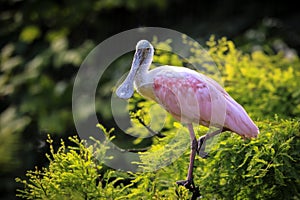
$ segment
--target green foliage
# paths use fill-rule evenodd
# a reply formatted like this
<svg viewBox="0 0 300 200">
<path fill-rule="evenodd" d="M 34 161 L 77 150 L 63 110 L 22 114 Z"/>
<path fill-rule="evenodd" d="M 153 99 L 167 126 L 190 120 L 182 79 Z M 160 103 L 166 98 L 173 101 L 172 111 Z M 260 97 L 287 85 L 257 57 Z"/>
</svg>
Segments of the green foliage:
<svg viewBox="0 0 300 200">
<path fill-rule="evenodd" d="M 168 0 L 149 0 L 141 2 L 137 0 L 122 1 L 98 0 L 73 2 L 69 1 L 60 2 L 48 0 L 44 1 L 11 1 L 5 0 L 0 3 L 2 8 L 0 19 L 2 29 L 0 31 L 0 116 L 1 120 L 0 129 L 2 142 L 0 154 L 1 171 L 11 172 L 14 176 L 17 172 L 13 171 L 18 163 L 21 168 L 31 167 L 39 161 L 36 149 L 37 143 L 45 138 L 44 132 L 50 132 L 64 137 L 75 129 L 72 117 L 72 90 L 76 73 L 83 60 L 96 44 L 109 36 L 107 35 L 117 31 L 113 21 L 117 18 L 108 16 L 113 16 L 121 10 L 125 12 L 134 12 L 150 8 L 165 9 Z M 111 120 L 105 105 L 96 107 L 106 119 Z M 14 153 L 20 148 L 25 155 Z M 120 19 L 124 19 L 125 14 L 121 12 Z M 12 119 L 9 123 L 1 119 Z M 13 159 L 13 155 L 18 156 Z"/>
<path fill-rule="evenodd" d="M 248 54 L 237 49 L 232 41 L 228 41 L 226 38 L 222 38 L 216 41 L 213 35 L 207 43 L 209 49 L 208 51 L 217 65 L 222 74 L 226 89 L 241 105 L 245 106 L 247 111 L 258 117 L 268 116 L 272 117 L 275 113 L 282 116 L 291 117 L 299 116 L 300 112 L 300 81 L 296 81 L 300 79 L 300 59 L 296 56 L 290 57 L 286 57 L 283 51 L 276 54 L 269 52 L 267 53 L 261 50 L 258 50 Z"/>
<path fill-rule="evenodd" d="M 62 78 L 56 77 L 54 78 L 52 74 L 45 73 L 45 67 L 53 61 L 53 66 L 58 69 L 70 64 L 79 66 L 87 52 L 94 46 L 91 42 L 84 43 L 81 47 L 74 49 L 68 49 L 68 42 L 66 38 L 62 37 L 54 40 L 49 44 L 51 48 L 44 50 L 37 56 L 31 60 L 27 61 L 19 55 L 15 55 L 17 52 L 17 45 L 13 43 L 7 44 L 2 50 L 2 67 L 0 70 L 0 95 L 4 97 L 9 95 L 12 100 L 10 107 L 17 106 L 17 113 L 19 116 L 26 115 L 31 118 L 37 118 L 38 126 L 40 130 L 45 129 L 51 130 L 54 132 L 62 132 L 71 124 L 72 120 L 68 105 L 70 101 L 70 97 L 72 90 L 72 83 L 66 80 L 67 76 Z M 44 105 L 47 101 L 47 106 Z"/>
<path fill-rule="evenodd" d="M 29 178 L 28 181 L 17 178 L 16 181 L 24 184 L 25 188 L 24 190 L 17 190 L 20 192 L 17 196 L 28 199 L 114 199 L 116 196 L 115 190 L 120 189 L 120 186 L 114 187 L 115 183 L 123 179 L 118 176 L 118 172 L 110 171 L 106 173 L 102 176 L 100 173 L 103 167 L 98 161 L 103 161 L 110 158 L 105 157 L 106 145 L 107 144 L 98 142 L 95 146 L 91 146 L 88 148 L 76 137 L 70 137 L 69 140 L 74 143 L 75 147 L 65 146 L 64 141 L 61 141 L 61 145 L 56 152 L 52 144 L 53 140 L 49 137 L 47 141 L 50 146 L 50 155 L 46 155 L 50 162 L 49 166 L 40 170 L 36 168 L 34 171 L 30 171 L 26 174 Z M 93 159 L 94 152 L 97 156 L 97 159 Z M 97 147 L 96 151 L 92 150 Z"/>
<path fill-rule="evenodd" d="M 17 178 L 16 181 L 21 183 L 25 186 L 23 190 L 18 190 L 17 196 L 27 199 L 126 199 L 130 198 L 143 199 L 155 198 L 162 199 L 167 199 L 175 194 L 171 188 L 167 193 L 161 190 L 161 186 L 168 187 L 170 183 L 174 187 L 176 183 L 171 180 L 161 181 L 158 177 L 156 173 L 135 173 L 137 174 L 116 171 L 112 170 L 106 170 L 103 172 L 104 166 L 98 161 L 103 161 L 110 158 L 106 157 L 107 146 L 105 141 L 103 144 L 98 141 L 95 145 L 87 147 L 75 137 L 68 138 L 75 144 L 75 147 L 66 147 L 62 140 L 61 145 L 55 153 L 52 144 L 53 140 L 49 137 L 47 141 L 50 145 L 50 150 L 51 154 L 47 156 L 50 162 L 49 166 L 40 170 L 36 168 L 34 171 L 30 171 L 26 174 L 29 179 L 28 181 Z M 177 188 L 179 196 L 188 196 L 188 192 Z M 110 133 L 100 126 L 104 132 L 107 137 Z M 160 171 L 167 180 L 168 176 L 164 171 Z M 93 156 L 97 154 L 97 159 Z"/>
<path fill-rule="evenodd" d="M 0 135 L 0 156 L 1 154 L 0 164 L 1 168 L 0 169 L 0 173 L 5 173 L 8 171 L 17 167 L 18 162 L 15 158 L 19 149 L 19 139 L 21 130 L 28 124 L 30 120 L 29 119 L 25 117 L 21 118 L 17 118 L 16 115 L 16 109 L 14 108 L 9 108 L 11 109 L 6 109 L 0 117 L 1 134 Z"/>
<path fill-rule="evenodd" d="M 189 150 L 185 149 L 184 154 L 168 166 L 152 171 L 156 167 L 169 162 L 166 158 L 170 158 L 181 148 L 186 148 L 188 143 L 183 142 L 187 140 L 188 132 L 179 125 L 175 125 L 173 132 L 177 129 L 182 129 L 177 141 L 168 146 L 172 133 L 152 146 L 150 150 L 141 154 L 141 171 L 136 173 L 122 172 L 111 169 L 105 170 L 99 161 L 111 158 L 105 157 L 105 151 L 109 150 L 104 143 L 97 142 L 96 146 L 87 147 L 76 138 L 69 138 L 77 147 L 66 147 L 62 141 L 61 146 L 55 153 L 51 145 L 52 141 L 49 137 L 51 155 L 46 156 L 51 160 L 49 167 L 27 173 L 29 181 L 18 179 L 17 181 L 23 183 L 25 187 L 19 191 L 18 196 L 29 199 L 151 199 L 187 199 L 191 194 L 185 189 L 176 185 L 175 181 L 185 178 L 189 159 Z M 258 124 L 261 130 L 260 136 L 256 139 L 244 141 L 237 135 L 228 132 L 218 137 L 216 142 L 211 149 L 209 158 L 205 160 L 198 157 L 196 161 L 194 174 L 196 184 L 200 189 L 203 199 L 296 199 L 300 197 L 300 157 L 298 153 L 300 149 L 300 122 L 295 120 L 281 120 L 277 119 L 270 121 L 263 121 Z M 103 155 L 96 159 L 92 156 L 97 149 L 97 155 Z M 156 149 L 163 149 L 160 153 Z"/>
<path fill-rule="evenodd" d="M 261 132 L 257 139 L 242 141 L 237 135 L 229 134 L 224 134 L 219 137 L 218 141 L 211 151 L 211 158 L 206 160 L 200 159 L 200 163 L 197 168 L 199 176 L 198 183 L 205 199 L 296 199 L 300 197 L 300 157 L 298 153 L 300 149 L 300 122 L 296 120 L 291 121 L 275 119 L 274 121 L 265 121 L 258 123 Z"/>
</svg>

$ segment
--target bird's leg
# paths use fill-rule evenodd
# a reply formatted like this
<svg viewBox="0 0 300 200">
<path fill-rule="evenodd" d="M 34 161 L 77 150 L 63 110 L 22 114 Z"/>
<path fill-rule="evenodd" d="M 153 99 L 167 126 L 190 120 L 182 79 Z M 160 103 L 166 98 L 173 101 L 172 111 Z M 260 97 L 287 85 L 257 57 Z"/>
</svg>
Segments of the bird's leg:
<svg viewBox="0 0 300 200">
<path fill-rule="evenodd" d="M 191 148 L 190 161 L 189 165 L 187 178 L 186 180 L 178 181 L 176 183 L 185 187 L 190 190 L 190 191 L 194 193 L 195 191 L 199 192 L 197 188 L 196 189 L 193 180 L 193 172 L 195 156 L 198 148 L 198 143 L 196 139 L 192 124 L 188 124 L 189 134 L 190 132 L 191 144 Z"/>
<path fill-rule="evenodd" d="M 207 140 L 223 132 L 227 131 L 227 129 L 222 129 L 222 128 L 220 129 L 210 133 L 208 133 L 205 135 L 200 137 L 198 141 L 197 150 L 198 153 L 200 157 L 205 158 L 209 157 L 208 156 L 208 154 L 209 153 L 205 152 L 206 140 Z"/>
</svg>

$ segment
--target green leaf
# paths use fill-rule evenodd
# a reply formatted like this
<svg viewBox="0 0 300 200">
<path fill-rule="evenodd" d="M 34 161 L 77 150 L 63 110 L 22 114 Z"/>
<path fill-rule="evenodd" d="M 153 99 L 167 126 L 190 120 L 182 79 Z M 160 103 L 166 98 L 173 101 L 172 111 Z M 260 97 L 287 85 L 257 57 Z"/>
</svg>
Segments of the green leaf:
<svg viewBox="0 0 300 200">
<path fill-rule="evenodd" d="M 40 37 L 41 33 L 40 29 L 39 28 L 39 27 L 32 25 L 28 26 L 26 26 L 21 32 L 20 36 L 20 40 L 27 43 L 31 43 L 32 42 L 39 37 Z"/>
</svg>

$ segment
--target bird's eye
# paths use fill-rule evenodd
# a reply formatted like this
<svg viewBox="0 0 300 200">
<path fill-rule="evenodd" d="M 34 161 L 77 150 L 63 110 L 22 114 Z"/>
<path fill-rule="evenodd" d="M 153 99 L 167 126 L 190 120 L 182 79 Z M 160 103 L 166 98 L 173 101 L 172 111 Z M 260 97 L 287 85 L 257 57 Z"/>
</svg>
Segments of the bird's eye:
<svg viewBox="0 0 300 200">
<path fill-rule="evenodd" d="M 150 48 L 146 48 L 146 51 L 150 51 Z"/>
</svg>

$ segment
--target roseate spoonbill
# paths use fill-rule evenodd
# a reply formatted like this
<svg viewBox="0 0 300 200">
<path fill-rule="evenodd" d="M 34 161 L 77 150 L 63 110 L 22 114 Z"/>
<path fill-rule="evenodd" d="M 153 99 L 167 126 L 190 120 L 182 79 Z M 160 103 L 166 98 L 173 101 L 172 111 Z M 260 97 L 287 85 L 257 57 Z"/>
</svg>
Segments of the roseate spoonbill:
<svg viewBox="0 0 300 200">
<path fill-rule="evenodd" d="M 190 69 L 184 67 L 170 66 L 163 66 L 150 70 L 149 69 L 153 59 L 154 49 L 152 45 L 146 40 L 140 40 L 137 44 L 130 72 L 122 84 L 117 88 L 116 93 L 119 98 L 127 99 L 133 96 L 134 90 L 134 85 L 139 93 L 143 96 L 157 102 L 172 115 L 176 119 L 186 124 L 190 134 L 191 140 L 191 151 L 187 179 L 183 181 L 178 181 L 177 184 L 182 185 L 191 190 L 195 189 L 193 178 L 193 172 L 194 160 L 197 152 L 204 159 L 207 155 L 204 150 L 206 140 L 224 131 L 231 131 L 248 138 L 256 137 L 259 132 L 258 128 L 250 118 L 242 106 L 235 101 L 216 81 L 204 75 Z M 217 115 L 224 116 L 224 121 L 220 120 L 220 125 L 217 120 L 213 125 L 219 129 L 217 131 L 209 133 L 203 136 L 197 141 L 194 132 L 192 123 L 197 123 L 205 126 L 209 126 L 212 116 L 213 105 L 224 105 L 223 113 L 217 113 Z"/>
</svg>

